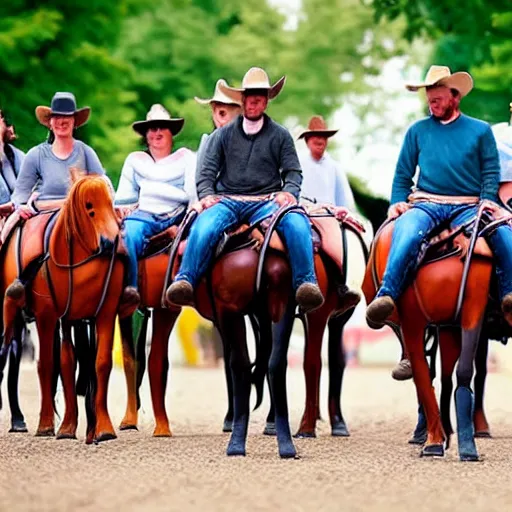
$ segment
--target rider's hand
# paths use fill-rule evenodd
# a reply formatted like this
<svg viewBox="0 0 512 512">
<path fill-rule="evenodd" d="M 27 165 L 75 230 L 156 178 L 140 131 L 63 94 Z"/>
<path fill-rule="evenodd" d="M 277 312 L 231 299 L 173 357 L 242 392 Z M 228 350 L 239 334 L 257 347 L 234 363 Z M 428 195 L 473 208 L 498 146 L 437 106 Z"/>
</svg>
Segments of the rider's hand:
<svg viewBox="0 0 512 512">
<path fill-rule="evenodd" d="M 274 202 L 281 206 L 289 205 L 293 205 L 297 204 L 297 200 L 296 199 L 291 193 L 282 191 L 276 194 L 274 198 Z"/>
<path fill-rule="evenodd" d="M 221 197 L 216 195 L 211 194 L 196 202 L 189 207 L 190 210 L 194 210 L 200 213 L 204 210 L 209 208 L 213 206 L 220 201 Z"/>
<path fill-rule="evenodd" d="M 501 218 L 509 216 L 510 214 L 509 212 L 498 204 L 493 201 L 485 199 L 480 203 L 481 208 L 492 213 L 494 221 Z"/>
<path fill-rule="evenodd" d="M 341 206 L 337 207 L 333 207 L 332 209 L 337 220 L 342 221 L 348 216 L 350 212 L 349 212 L 348 208 Z"/>
<path fill-rule="evenodd" d="M 20 205 L 17 210 L 19 214 L 22 219 L 27 220 L 36 214 L 35 213 L 28 205 Z"/>
<path fill-rule="evenodd" d="M 401 215 L 411 208 L 411 204 L 410 204 L 406 202 L 399 202 L 390 206 L 388 210 L 388 219 L 393 218 L 395 218 Z"/>
<path fill-rule="evenodd" d="M 12 202 L 8 202 L 0 205 L 0 217 L 6 217 L 10 215 L 14 210 L 14 206 Z"/>
<path fill-rule="evenodd" d="M 132 208 L 130 207 L 115 206 L 115 211 L 119 219 L 122 220 L 126 217 L 132 212 Z"/>
</svg>

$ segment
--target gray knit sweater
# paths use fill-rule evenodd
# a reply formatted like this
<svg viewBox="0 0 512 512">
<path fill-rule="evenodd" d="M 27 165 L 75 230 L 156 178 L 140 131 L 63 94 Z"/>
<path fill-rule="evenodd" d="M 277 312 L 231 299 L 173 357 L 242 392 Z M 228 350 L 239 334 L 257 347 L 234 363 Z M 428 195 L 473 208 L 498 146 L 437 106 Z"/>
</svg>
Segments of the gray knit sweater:
<svg viewBox="0 0 512 512">
<path fill-rule="evenodd" d="M 243 115 L 224 127 L 215 131 L 210 137 L 201 166 L 197 168 L 196 178 L 198 197 L 201 199 L 212 194 L 228 195 L 232 194 L 257 195 L 281 191 L 291 192 L 298 199 L 302 181 L 302 172 L 292 137 L 286 129 L 265 115 L 263 128 L 256 135 L 247 135 L 242 127 Z"/>
</svg>

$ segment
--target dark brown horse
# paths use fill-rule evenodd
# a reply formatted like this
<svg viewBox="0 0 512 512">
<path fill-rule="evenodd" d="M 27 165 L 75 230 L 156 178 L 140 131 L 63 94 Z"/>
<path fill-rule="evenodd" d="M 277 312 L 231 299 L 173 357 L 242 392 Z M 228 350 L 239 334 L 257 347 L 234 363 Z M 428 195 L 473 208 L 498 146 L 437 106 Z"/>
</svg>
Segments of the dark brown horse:
<svg viewBox="0 0 512 512">
<path fill-rule="evenodd" d="M 58 432 L 58 438 L 75 438 L 78 414 L 75 384 L 76 359 L 71 340 L 71 323 L 83 319 L 93 319 L 97 338 L 89 358 L 91 378 L 90 395 L 86 403 L 88 412 L 87 443 L 114 438 L 115 434 L 107 410 L 107 388 L 112 362 L 112 348 L 115 318 L 118 310 L 124 271 L 123 261 L 116 252 L 119 226 L 106 180 L 100 177 L 88 176 L 77 181 L 73 186 L 60 212 L 55 211 L 41 214 L 18 226 L 6 245 L 1 266 L 3 283 L 14 283 L 7 288 L 4 303 L 4 350 L 10 345 L 20 308 L 28 305 L 34 314 L 40 341 L 40 355 L 38 368 L 42 397 L 40 419 L 36 435 L 54 435 L 54 372 L 56 355 L 54 351 L 54 334 L 60 318 L 62 323 L 61 367 L 66 406 L 65 416 Z M 26 294 L 22 278 L 35 265 L 36 274 Z"/>
<path fill-rule="evenodd" d="M 396 314 L 392 320 L 396 325 L 400 325 L 405 345 L 411 361 L 419 401 L 424 410 L 427 424 L 427 438 L 422 454 L 427 455 L 444 455 L 444 439 L 452 433 L 449 414 L 441 420 L 439 409 L 431 383 L 431 375 L 425 358 L 424 333 L 429 325 L 439 325 L 439 343 L 441 351 L 443 383 L 449 379 L 458 360 L 456 401 L 459 453 L 461 460 L 474 460 L 478 458 L 474 441 L 473 413 L 474 401 L 470 385 L 473 374 L 473 367 L 488 297 L 492 262 L 488 254 L 488 248 L 475 251 L 476 231 L 472 236 L 468 247 L 463 235 L 451 236 L 451 241 L 455 240 L 454 247 L 441 257 L 434 257 L 421 265 L 414 280 L 398 301 Z M 363 286 L 367 302 L 371 301 L 375 295 L 383 275 L 390 247 L 393 224 L 387 224 L 375 237 Z M 486 428 L 487 423 L 482 408 L 481 415 L 476 416 L 477 428 Z"/>
</svg>

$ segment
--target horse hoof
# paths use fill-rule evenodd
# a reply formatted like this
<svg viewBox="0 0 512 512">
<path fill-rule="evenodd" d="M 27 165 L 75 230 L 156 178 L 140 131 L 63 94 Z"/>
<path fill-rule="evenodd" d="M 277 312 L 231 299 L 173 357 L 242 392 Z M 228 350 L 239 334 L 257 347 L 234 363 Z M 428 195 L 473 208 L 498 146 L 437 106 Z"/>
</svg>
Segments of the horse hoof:
<svg viewBox="0 0 512 512">
<path fill-rule="evenodd" d="M 166 438 L 172 437 L 172 433 L 169 427 L 167 426 L 168 427 L 160 428 L 162 427 L 157 427 L 155 428 L 153 433 L 153 437 L 157 437 Z"/>
<path fill-rule="evenodd" d="M 98 443 L 110 440 L 113 440 L 117 438 L 117 437 L 115 433 L 107 432 L 103 432 L 105 433 L 101 433 L 94 439 L 95 443 Z"/>
<path fill-rule="evenodd" d="M 304 432 L 300 431 L 295 434 L 294 438 L 299 439 L 312 438 L 316 438 L 316 433 L 314 432 Z"/>
<path fill-rule="evenodd" d="M 473 453 L 470 453 L 466 454 L 461 454 L 459 455 L 460 461 L 465 462 L 475 462 L 479 461 L 479 457 L 478 454 Z"/>
<path fill-rule="evenodd" d="M 76 434 L 71 432 L 58 432 L 56 438 L 57 440 L 70 439 L 77 439 L 76 436 Z"/>
<path fill-rule="evenodd" d="M 122 431 L 126 431 L 133 430 L 138 431 L 138 429 L 137 425 L 133 424 L 123 424 L 123 423 L 119 426 L 119 430 Z"/>
<path fill-rule="evenodd" d="M 351 435 L 350 434 L 347 427 L 345 423 L 341 422 L 338 423 L 332 426 L 331 435 L 334 437 L 348 437 Z"/>
<path fill-rule="evenodd" d="M 11 430 L 10 428 L 9 433 L 27 433 L 28 431 L 26 424 L 24 421 L 12 421 L 11 426 Z"/>
<path fill-rule="evenodd" d="M 54 437 L 55 435 L 55 433 L 54 428 L 50 428 L 46 429 L 38 429 L 35 435 L 35 437 Z"/>
<path fill-rule="evenodd" d="M 263 434 L 269 436 L 275 436 L 276 434 L 276 427 L 274 422 L 267 422 L 264 429 Z"/>
<path fill-rule="evenodd" d="M 228 445 L 227 452 L 227 456 L 245 456 L 246 454 L 245 446 L 243 444 L 239 443 L 231 443 Z"/>
<path fill-rule="evenodd" d="M 222 431 L 225 433 L 231 433 L 233 428 L 233 421 L 231 420 L 225 420 L 224 422 Z"/>
<path fill-rule="evenodd" d="M 433 444 L 425 446 L 422 450 L 421 455 L 423 457 L 443 457 L 444 455 L 444 446 L 441 444 Z"/>
<path fill-rule="evenodd" d="M 486 431 L 476 431 L 474 435 L 475 438 L 492 438 L 492 436 L 489 430 L 484 430 Z"/>
<path fill-rule="evenodd" d="M 286 459 L 297 458 L 297 452 L 293 444 L 290 439 L 290 441 L 283 443 L 279 445 L 279 452 L 280 458 Z"/>
</svg>

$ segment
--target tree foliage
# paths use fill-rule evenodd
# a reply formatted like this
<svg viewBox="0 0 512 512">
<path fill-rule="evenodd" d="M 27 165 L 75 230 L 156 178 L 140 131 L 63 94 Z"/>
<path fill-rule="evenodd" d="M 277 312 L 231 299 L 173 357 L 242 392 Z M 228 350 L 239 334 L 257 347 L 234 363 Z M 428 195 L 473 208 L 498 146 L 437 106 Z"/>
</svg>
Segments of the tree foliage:
<svg viewBox="0 0 512 512">
<path fill-rule="evenodd" d="M 77 135 L 94 147 L 115 183 L 125 157 L 139 145 L 138 138 L 131 128 L 132 121 L 143 119 L 152 103 L 162 103 L 172 114 L 186 118 L 185 128 L 176 139 L 176 144 L 196 149 L 202 133 L 212 131 L 209 109 L 194 102 L 194 96 L 210 97 L 217 79 L 224 78 L 232 85 L 238 85 L 249 66 L 260 66 L 266 69 L 273 82 L 283 75 L 288 77 L 283 93 L 271 104 L 270 114 L 280 122 L 304 124 L 312 114 L 330 115 L 340 106 L 348 93 L 371 91 L 367 76 L 379 74 L 383 62 L 403 49 L 392 36 L 397 31 L 389 21 L 375 22 L 373 10 L 358 0 L 303 0 L 297 23 L 290 26 L 285 16 L 272 4 L 264 0 L 166 0 L 144 4 L 131 0 L 46 0 L 42 2 L 13 0 L 0 6 L 0 106 L 10 114 L 19 135 L 19 146 L 25 150 L 44 140 L 47 131 L 35 120 L 34 109 L 37 105 L 48 105 L 54 92 L 68 90 L 76 95 L 79 106 L 88 105 L 92 107 L 91 121 Z"/>
<path fill-rule="evenodd" d="M 462 5 L 446 0 L 372 0 L 377 19 L 386 18 L 392 20 L 403 16 L 406 21 L 404 35 L 409 41 L 418 38 L 430 39 L 435 42 L 434 50 L 429 62 L 449 65 L 452 71 L 465 70 L 471 72 L 475 80 L 475 90 L 464 100 L 463 107 L 467 113 L 491 122 L 507 121 L 510 117 L 508 106 L 512 99 L 512 75 L 510 71 L 512 63 L 512 3 L 508 0 L 466 0 Z"/>
</svg>

